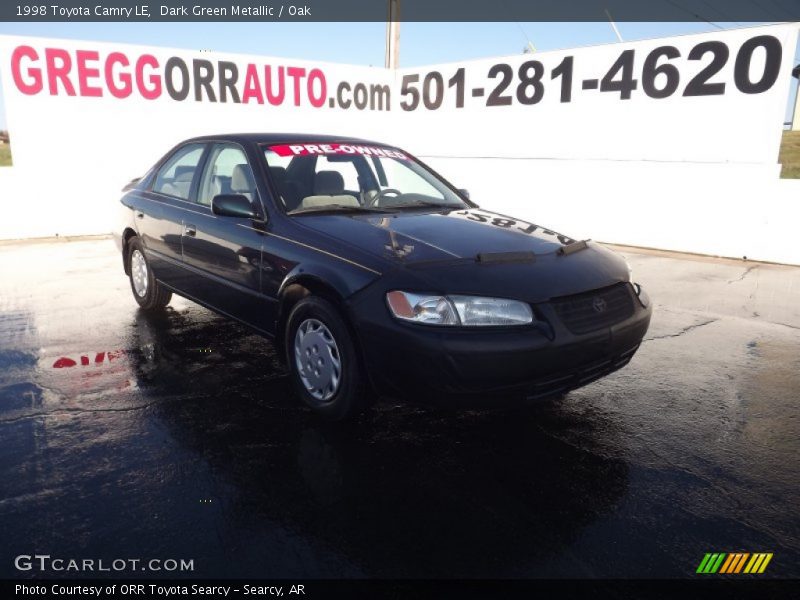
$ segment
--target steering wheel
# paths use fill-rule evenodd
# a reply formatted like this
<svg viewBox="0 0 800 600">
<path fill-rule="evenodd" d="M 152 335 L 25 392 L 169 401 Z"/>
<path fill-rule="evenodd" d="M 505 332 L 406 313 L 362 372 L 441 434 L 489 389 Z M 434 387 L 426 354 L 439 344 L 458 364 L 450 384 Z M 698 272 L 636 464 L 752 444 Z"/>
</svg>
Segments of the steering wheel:
<svg viewBox="0 0 800 600">
<path fill-rule="evenodd" d="M 378 200 L 384 196 L 390 193 L 395 195 L 399 197 L 403 194 L 399 190 L 392 188 L 387 188 L 380 191 L 374 196 L 370 199 L 367 205 L 371 207 L 376 205 Z"/>
</svg>

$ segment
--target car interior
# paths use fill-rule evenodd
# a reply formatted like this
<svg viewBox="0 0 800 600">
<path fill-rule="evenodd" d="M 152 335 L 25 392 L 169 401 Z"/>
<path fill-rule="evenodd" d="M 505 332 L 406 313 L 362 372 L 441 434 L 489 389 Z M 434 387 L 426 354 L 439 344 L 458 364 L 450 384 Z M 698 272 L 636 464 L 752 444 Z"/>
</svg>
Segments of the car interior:
<svg viewBox="0 0 800 600">
<path fill-rule="evenodd" d="M 402 173 L 398 178 L 402 181 L 405 174 L 404 191 L 390 187 L 386 172 L 380 161 L 361 156 L 294 156 L 285 165 L 269 165 L 269 174 L 288 213 L 332 206 L 339 207 L 392 208 L 417 204 L 448 202 L 441 193 L 404 167 L 397 167 Z M 253 174 L 249 165 L 240 161 L 245 158 L 240 150 L 227 147 L 212 155 L 210 169 L 202 178 L 197 195 L 198 204 L 209 206 L 216 195 L 235 194 L 245 196 L 251 203 L 256 197 L 256 188 Z M 199 149 L 176 157 L 175 162 L 167 165 L 160 171 L 154 186 L 155 191 L 188 200 L 197 167 L 195 153 L 200 153 Z M 393 167 L 389 163 L 387 170 L 392 171 Z M 424 193 L 417 192 L 414 188 L 422 189 Z"/>
<path fill-rule="evenodd" d="M 192 165 L 180 166 L 175 167 L 174 177 L 170 180 L 164 180 L 162 184 L 157 189 L 162 193 L 180 198 L 188 198 L 196 166 Z"/>
<path fill-rule="evenodd" d="M 288 167 L 276 166 L 270 167 L 270 174 L 288 212 L 333 204 L 344 206 L 358 206 L 362 204 L 359 199 L 362 195 L 361 190 L 346 190 L 345 179 L 341 172 L 336 170 L 323 170 L 315 171 L 316 165 L 316 157 L 299 157 L 292 160 Z M 359 185 L 362 177 L 357 177 Z M 349 165 L 355 164 L 350 160 Z"/>
<path fill-rule="evenodd" d="M 230 147 L 220 147 L 213 153 L 208 171 L 203 175 L 198 192 L 197 202 L 209 207 L 214 196 L 222 194 L 235 194 L 242 195 L 252 202 L 256 196 L 256 186 L 251 167 L 245 162 L 245 156 L 239 149 Z M 198 169 L 198 163 L 203 151 L 202 146 L 183 153 L 179 152 L 162 167 L 153 186 L 154 191 L 178 198 L 188 199 L 191 193 L 192 184 Z"/>
<path fill-rule="evenodd" d="M 201 198 L 206 198 L 210 199 L 217 195 L 224 194 L 236 194 L 245 196 L 252 202 L 255 196 L 255 183 L 249 165 L 245 164 L 238 164 L 233 167 L 230 176 L 213 174 L 210 180 L 210 188 L 207 193 L 201 193 Z"/>
<path fill-rule="evenodd" d="M 378 161 L 373 161 L 373 167 L 365 157 L 335 156 L 296 156 L 285 166 L 270 166 L 270 175 L 288 212 L 297 211 L 330 205 L 350 207 L 368 206 L 383 207 L 398 206 L 421 198 L 430 201 L 442 201 L 442 196 L 435 197 L 411 193 L 404 193 L 387 187 L 386 174 Z"/>
</svg>

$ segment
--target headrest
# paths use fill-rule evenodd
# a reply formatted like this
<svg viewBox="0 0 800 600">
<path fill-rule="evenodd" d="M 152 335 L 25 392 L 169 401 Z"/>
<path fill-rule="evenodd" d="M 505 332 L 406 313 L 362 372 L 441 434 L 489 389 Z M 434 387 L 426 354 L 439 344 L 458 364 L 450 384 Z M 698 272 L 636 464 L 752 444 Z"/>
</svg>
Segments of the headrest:
<svg viewBox="0 0 800 600">
<path fill-rule="evenodd" d="M 185 176 L 188 172 L 190 175 L 194 175 L 194 171 L 197 167 L 197 165 L 181 165 L 175 168 L 175 175 L 174 179 L 176 179 L 182 175 Z"/>
<path fill-rule="evenodd" d="M 286 177 L 286 168 L 278 166 L 276 167 L 270 167 L 270 174 L 273 178 L 276 184 L 281 184 L 285 181 Z"/>
<path fill-rule="evenodd" d="M 254 191 L 254 186 L 249 166 L 245 164 L 238 164 L 233 167 L 230 186 L 232 192 L 237 193 L 245 192 L 249 193 Z"/>
<path fill-rule="evenodd" d="M 193 176 L 196 166 L 188 165 L 175 166 L 174 176 L 174 180 L 184 181 L 191 180 Z"/>
<path fill-rule="evenodd" d="M 316 174 L 314 185 L 314 195 L 340 195 L 344 190 L 344 181 L 341 173 L 334 171 L 321 171 Z"/>
</svg>

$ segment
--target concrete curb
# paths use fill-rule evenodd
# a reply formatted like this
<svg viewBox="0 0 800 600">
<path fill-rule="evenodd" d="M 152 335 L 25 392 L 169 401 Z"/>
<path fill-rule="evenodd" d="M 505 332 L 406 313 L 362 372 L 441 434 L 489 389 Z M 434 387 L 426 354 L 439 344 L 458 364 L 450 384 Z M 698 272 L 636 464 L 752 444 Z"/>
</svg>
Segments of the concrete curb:
<svg viewBox="0 0 800 600">
<path fill-rule="evenodd" d="M 112 239 L 112 234 L 106 234 L 88 235 L 66 236 L 55 236 L 35 238 L 0 240 L 0 246 L 16 245 L 35 244 L 78 242 L 93 241 L 107 239 Z"/>
</svg>

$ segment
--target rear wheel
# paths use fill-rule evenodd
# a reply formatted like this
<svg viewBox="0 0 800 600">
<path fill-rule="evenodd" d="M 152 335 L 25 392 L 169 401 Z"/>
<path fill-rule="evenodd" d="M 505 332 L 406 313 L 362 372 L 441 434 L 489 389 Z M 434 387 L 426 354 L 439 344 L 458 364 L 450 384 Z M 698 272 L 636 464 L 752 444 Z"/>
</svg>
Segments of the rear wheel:
<svg viewBox="0 0 800 600">
<path fill-rule="evenodd" d="M 133 237 L 128 243 L 128 266 L 130 283 L 134 298 L 142 309 L 149 310 L 156 310 L 164 308 L 171 301 L 172 293 L 156 281 L 146 257 L 140 241 L 137 237 Z"/>
<path fill-rule="evenodd" d="M 341 313 L 333 304 L 319 297 L 309 296 L 297 303 L 292 310 L 288 320 L 285 339 L 287 360 L 294 387 L 304 403 L 317 413 L 332 420 L 342 420 L 354 417 L 370 405 L 369 396 L 358 358 L 353 337 Z"/>
</svg>

